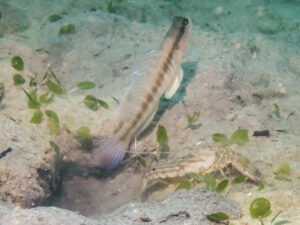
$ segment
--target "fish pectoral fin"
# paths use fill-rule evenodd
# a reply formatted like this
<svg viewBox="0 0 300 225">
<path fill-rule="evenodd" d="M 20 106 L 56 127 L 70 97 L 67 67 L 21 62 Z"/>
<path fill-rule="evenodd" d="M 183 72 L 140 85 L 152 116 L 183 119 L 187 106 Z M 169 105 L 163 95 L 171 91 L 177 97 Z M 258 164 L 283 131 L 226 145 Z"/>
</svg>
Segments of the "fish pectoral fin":
<svg viewBox="0 0 300 225">
<path fill-rule="evenodd" d="M 174 94 L 175 94 L 178 89 L 183 78 L 183 71 L 181 67 L 182 66 L 178 66 L 178 68 L 177 68 L 175 77 L 173 81 L 169 86 L 166 91 L 164 95 L 165 98 L 168 99 L 172 98 Z"/>
</svg>

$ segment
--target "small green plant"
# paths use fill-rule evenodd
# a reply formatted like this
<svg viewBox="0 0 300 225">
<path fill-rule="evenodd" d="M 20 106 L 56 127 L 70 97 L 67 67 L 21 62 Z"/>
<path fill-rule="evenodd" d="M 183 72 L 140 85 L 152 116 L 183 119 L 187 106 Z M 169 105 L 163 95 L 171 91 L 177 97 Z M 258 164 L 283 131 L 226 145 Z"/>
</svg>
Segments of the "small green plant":
<svg viewBox="0 0 300 225">
<path fill-rule="evenodd" d="M 285 162 L 283 162 L 276 171 L 272 172 L 275 174 L 275 179 L 285 181 L 292 181 L 289 178 L 289 177 L 291 174 L 291 169 L 289 163 Z"/>
<path fill-rule="evenodd" d="M 275 103 L 273 105 L 275 109 L 274 112 L 275 116 L 278 118 L 280 118 L 281 117 L 280 112 L 279 106 Z"/>
<path fill-rule="evenodd" d="M 177 185 L 176 190 L 184 189 L 186 190 L 190 190 L 192 188 L 192 184 L 189 180 L 185 179 L 183 180 Z"/>
<path fill-rule="evenodd" d="M 157 130 L 156 137 L 157 141 L 159 146 L 158 145 L 157 152 L 159 153 L 159 157 L 162 158 L 167 158 L 168 156 L 169 151 L 168 138 L 167 132 L 166 128 L 162 125 L 159 125 Z"/>
<path fill-rule="evenodd" d="M 82 148 L 85 149 L 89 150 L 92 149 L 93 145 L 91 137 L 91 132 L 89 127 L 85 126 L 83 126 L 79 127 L 76 131 L 77 138 L 78 138 Z"/>
<path fill-rule="evenodd" d="M 60 148 L 58 144 L 53 141 L 49 141 L 49 143 L 52 149 L 58 154 L 60 153 Z"/>
<path fill-rule="evenodd" d="M 271 204 L 267 199 L 263 198 L 257 198 L 253 200 L 250 205 L 250 213 L 251 217 L 256 219 L 260 219 L 268 217 L 271 213 Z"/>
<path fill-rule="evenodd" d="M 39 102 L 42 104 L 48 104 L 52 102 L 54 97 L 55 96 L 51 93 L 47 92 L 45 93 L 40 95 L 39 98 Z"/>
<path fill-rule="evenodd" d="M 188 128 L 192 129 L 193 130 L 198 129 L 201 125 L 200 123 L 196 123 L 200 116 L 200 112 L 194 112 L 193 114 L 189 115 L 187 115 Z"/>
<path fill-rule="evenodd" d="M 226 213 L 222 212 L 216 212 L 218 213 L 213 213 L 206 216 L 207 219 L 213 222 L 220 223 L 224 223 L 225 221 L 227 225 L 228 223 L 229 217 Z"/>
<path fill-rule="evenodd" d="M 95 97 L 96 96 L 90 95 L 86 95 L 83 101 L 83 102 L 85 105 L 85 106 L 94 111 L 98 110 L 99 106 L 104 107 L 102 108 L 108 109 L 109 107 L 109 105 L 104 101 Z"/>
<path fill-rule="evenodd" d="M 202 175 L 201 175 L 197 173 L 190 173 L 187 175 L 191 178 L 192 182 L 201 183 L 205 183 L 206 187 L 209 191 L 211 191 L 219 193 L 225 190 L 227 187 L 229 183 L 229 181 L 228 179 L 224 179 L 219 182 L 218 183 L 215 174 L 216 173 L 209 173 Z"/>
<path fill-rule="evenodd" d="M 70 34 L 75 32 L 75 25 L 70 23 L 66 24 L 64 24 L 59 30 L 58 34 L 61 35 L 65 35 Z"/>
<path fill-rule="evenodd" d="M 94 88 L 96 85 L 96 84 L 90 81 L 81 81 L 83 82 L 79 82 L 76 87 L 79 89 L 83 90 L 90 89 Z"/>
<path fill-rule="evenodd" d="M 23 59 L 19 56 L 14 56 L 11 60 L 11 66 L 18 71 L 22 71 L 24 68 L 24 64 Z"/>
<path fill-rule="evenodd" d="M 48 122 L 47 124 L 51 134 L 57 134 L 59 130 L 60 126 L 59 119 L 57 115 L 54 111 L 50 110 L 46 110 L 45 113 L 48 118 Z"/>
<path fill-rule="evenodd" d="M 62 19 L 62 16 L 58 14 L 53 14 L 48 17 L 49 22 L 55 22 Z"/>
<path fill-rule="evenodd" d="M 40 109 L 41 104 L 40 103 L 38 100 L 37 94 L 36 91 L 32 90 L 32 91 L 28 93 L 27 91 L 23 89 L 23 90 L 26 95 L 28 99 L 27 104 L 28 108 L 35 109 Z"/>
<path fill-rule="evenodd" d="M 249 141 L 248 130 L 244 129 L 238 129 L 232 133 L 231 137 L 229 138 L 224 134 L 220 133 L 216 133 L 212 135 L 212 138 L 214 142 L 220 142 L 232 144 L 236 144 L 240 146 L 242 146 L 246 144 Z"/>
<path fill-rule="evenodd" d="M 255 219 L 259 219 L 261 223 L 261 225 L 264 225 L 263 219 L 267 217 L 271 214 L 271 203 L 266 198 L 260 197 L 262 198 L 257 198 L 252 201 L 249 209 L 251 217 Z M 289 222 L 290 221 L 284 220 L 283 220 L 276 222 L 275 221 L 277 218 L 282 212 L 283 211 L 279 211 L 279 212 L 275 214 L 275 216 L 271 219 L 270 224 L 273 225 L 279 225 L 288 224 Z"/>
<path fill-rule="evenodd" d="M 39 109 L 37 109 L 34 113 L 30 121 L 32 123 L 39 124 L 41 123 L 43 118 L 43 114 L 41 110 Z"/>
<path fill-rule="evenodd" d="M 55 83 L 49 79 L 50 80 L 47 80 L 46 84 L 49 90 L 54 93 L 58 95 L 62 95 L 66 93 L 65 89 L 60 86 L 60 85 Z"/>
<path fill-rule="evenodd" d="M 13 77 L 13 78 L 14 85 L 18 86 L 16 85 L 21 85 L 25 83 L 25 80 L 21 74 L 15 74 Z"/>
<path fill-rule="evenodd" d="M 108 3 L 107 8 L 108 12 L 111 13 L 115 14 L 116 12 L 116 4 L 114 0 L 110 0 Z"/>
</svg>

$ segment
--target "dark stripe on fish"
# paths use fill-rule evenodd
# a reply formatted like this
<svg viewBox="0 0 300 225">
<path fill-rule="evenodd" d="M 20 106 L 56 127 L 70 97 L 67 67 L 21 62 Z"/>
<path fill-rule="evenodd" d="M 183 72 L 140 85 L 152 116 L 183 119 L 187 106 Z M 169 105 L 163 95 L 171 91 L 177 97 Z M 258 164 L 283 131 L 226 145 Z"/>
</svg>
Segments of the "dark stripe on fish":
<svg viewBox="0 0 300 225">
<path fill-rule="evenodd" d="M 155 83 L 155 86 L 152 87 L 151 90 L 152 93 L 147 93 L 146 98 L 142 103 L 141 106 L 140 110 L 139 110 L 131 124 L 120 138 L 120 140 L 126 140 L 132 129 L 136 126 L 138 122 L 143 116 L 143 115 L 146 111 L 154 99 L 154 96 L 157 92 L 159 88 L 162 84 L 164 79 L 165 74 L 169 72 L 175 50 L 179 48 L 179 44 L 186 30 L 185 31 L 185 27 L 188 23 L 188 20 L 185 18 L 175 17 L 174 19 L 174 23 L 178 23 L 178 21 L 182 21 L 181 22 L 178 34 L 175 38 L 175 40 L 173 44 L 165 61 L 162 66 L 159 70 L 160 71 Z M 167 37 L 173 35 L 177 30 L 178 24 L 175 24 L 175 27 L 172 27 L 172 31 L 171 29 L 167 34 Z M 121 126 L 119 125 L 119 130 Z"/>
</svg>

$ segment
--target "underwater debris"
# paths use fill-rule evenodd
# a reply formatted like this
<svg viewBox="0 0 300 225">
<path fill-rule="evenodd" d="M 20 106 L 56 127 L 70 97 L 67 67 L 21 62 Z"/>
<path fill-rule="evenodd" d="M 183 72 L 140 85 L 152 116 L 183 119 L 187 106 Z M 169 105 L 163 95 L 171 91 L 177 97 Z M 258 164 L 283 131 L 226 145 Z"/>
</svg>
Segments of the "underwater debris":
<svg viewBox="0 0 300 225">
<path fill-rule="evenodd" d="M 259 131 L 254 131 L 252 136 L 256 137 L 261 136 L 269 137 L 270 135 L 270 134 L 269 130 L 261 130 Z"/>
<path fill-rule="evenodd" d="M 5 86 L 3 82 L 0 82 L 0 103 L 1 103 L 5 96 Z"/>
<path fill-rule="evenodd" d="M 11 149 L 10 147 L 4 151 L 0 153 L 0 159 L 4 157 L 9 153 L 12 151 L 12 147 Z"/>
</svg>

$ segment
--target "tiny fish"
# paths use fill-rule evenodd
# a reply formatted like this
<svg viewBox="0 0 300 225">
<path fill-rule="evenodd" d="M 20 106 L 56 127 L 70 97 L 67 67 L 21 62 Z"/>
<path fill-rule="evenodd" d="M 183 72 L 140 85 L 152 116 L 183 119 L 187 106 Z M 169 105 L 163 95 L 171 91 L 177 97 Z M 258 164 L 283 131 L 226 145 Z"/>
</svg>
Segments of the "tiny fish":
<svg viewBox="0 0 300 225">
<path fill-rule="evenodd" d="M 119 114 L 116 127 L 111 138 L 109 138 L 97 148 L 93 150 L 92 156 L 90 162 L 92 165 L 108 169 L 112 169 L 119 165 L 123 158 L 131 143 L 149 124 L 152 120 L 157 110 L 160 98 L 164 93 L 166 98 L 171 98 L 178 88 L 182 79 L 183 72 L 180 66 L 180 61 L 188 42 L 191 31 L 191 22 L 187 18 L 179 17 L 174 17 L 173 22 L 166 35 L 158 52 L 155 57 L 143 70 L 137 78 L 120 105 Z"/>
</svg>

